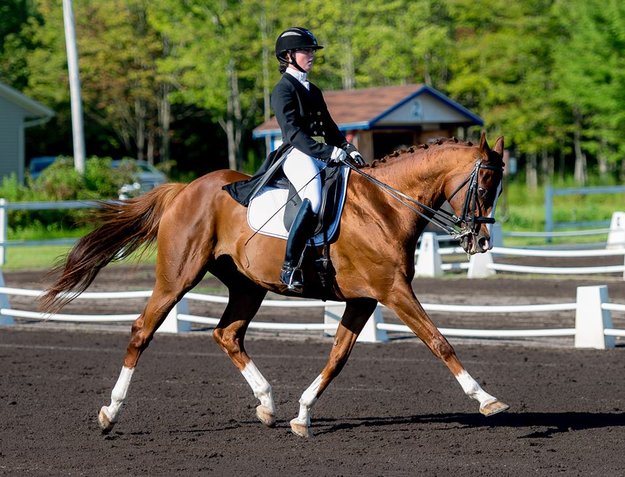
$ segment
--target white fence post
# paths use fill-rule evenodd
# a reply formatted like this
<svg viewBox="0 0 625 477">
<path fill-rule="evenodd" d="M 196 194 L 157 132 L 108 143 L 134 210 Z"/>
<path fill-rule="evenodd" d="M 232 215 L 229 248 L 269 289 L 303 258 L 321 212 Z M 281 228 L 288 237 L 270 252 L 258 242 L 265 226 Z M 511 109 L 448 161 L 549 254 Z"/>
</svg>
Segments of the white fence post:
<svg viewBox="0 0 625 477">
<path fill-rule="evenodd" d="M 4 293 L 0 293 L 0 308 L 5 309 L 10 309 L 10 305 L 8 295 Z M 10 316 L 0 315 L 0 326 L 10 325 L 14 325 L 14 319 Z M 0 287 L 5 287 L 5 284 L 2 271 L 0 269 Z"/>
<path fill-rule="evenodd" d="M 357 340 L 359 342 L 370 342 L 368 343 L 385 342 L 389 340 L 386 331 L 378 329 L 377 325 L 384 322 L 382 315 L 382 308 L 378 305 L 362 330 Z"/>
<path fill-rule="evenodd" d="M 415 269 L 416 276 L 433 277 L 442 276 L 442 260 L 439 252 L 438 241 L 435 233 L 431 232 L 422 233 L 420 246 Z"/>
<path fill-rule="evenodd" d="M 191 322 L 178 320 L 178 314 L 188 314 L 188 302 L 184 297 L 174 306 L 166 318 L 156 332 L 171 333 L 187 332 L 191 330 Z"/>
<path fill-rule="evenodd" d="M 575 348 L 591 348 L 600 349 L 613 348 L 615 344 L 614 337 L 606 337 L 604 330 L 607 328 L 612 328 L 612 321 L 610 311 L 602 309 L 602 304 L 608 302 L 608 289 L 606 285 L 600 286 L 586 286 L 577 288 L 577 304 L 575 324 Z"/>
<path fill-rule="evenodd" d="M 345 310 L 345 304 L 340 302 L 336 303 L 326 303 L 324 310 L 324 325 L 333 325 L 338 326 L 338 325 Z M 334 336 L 336 331 L 332 330 L 324 330 L 324 335 L 329 336 Z"/>
<path fill-rule="evenodd" d="M 625 212 L 614 212 L 612 216 L 606 246 L 607 249 L 621 248 L 625 247 Z"/>
<path fill-rule="evenodd" d="M 389 340 L 386 331 L 378 329 L 377 325 L 384 322 L 382 315 L 381 306 L 378 305 L 372 315 L 371 315 L 362 331 L 359 335 L 357 341 L 360 342 L 384 342 Z M 326 304 L 324 314 L 324 324 L 338 325 L 345 310 L 345 303 L 333 303 L 331 304 Z M 328 336 L 334 336 L 335 332 L 327 329 L 324 333 Z"/>
<path fill-rule="evenodd" d="M 469 265 L 467 275 L 468 278 L 484 278 L 492 276 L 496 274 L 495 270 L 489 267 L 493 262 L 492 253 L 488 251 L 484 253 L 476 253 L 470 257 Z"/>
</svg>

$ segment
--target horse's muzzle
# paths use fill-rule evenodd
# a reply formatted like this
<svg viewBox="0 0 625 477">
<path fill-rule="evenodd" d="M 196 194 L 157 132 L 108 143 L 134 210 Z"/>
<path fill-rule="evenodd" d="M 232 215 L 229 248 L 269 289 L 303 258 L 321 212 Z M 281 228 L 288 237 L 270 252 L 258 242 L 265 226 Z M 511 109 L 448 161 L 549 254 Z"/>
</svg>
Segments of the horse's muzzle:
<svg viewBox="0 0 625 477">
<path fill-rule="evenodd" d="M 485 235 L 481 233 L 470 233 L 465 235 L 461 238 L 460 243 L 462 247 L 468 254 L 472 255 L 478 253 L 484 253 L 492 249 L 492 244 L 489 236 Z"/>
</svg>

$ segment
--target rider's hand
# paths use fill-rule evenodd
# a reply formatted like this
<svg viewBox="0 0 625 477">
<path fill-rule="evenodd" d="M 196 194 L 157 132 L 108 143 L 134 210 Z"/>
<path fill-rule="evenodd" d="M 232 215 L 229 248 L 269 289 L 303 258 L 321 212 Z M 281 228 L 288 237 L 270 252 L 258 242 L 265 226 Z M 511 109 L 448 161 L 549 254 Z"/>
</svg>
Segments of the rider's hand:
<svg viewBox="0 0 625 477">
<path fill-rule="evenodd" d="M 351 162 L 359 167 L 363 167 L 366 163 L 364 159 L 360 153 L 352 143 L 348 143 L 345 149 L 350 158 L 350 162 Z"/>
<path fill-rule="evenodd" d="M 346 151 L 341 148 L 335 147 L 334 148 L 330 158 L 329 163 L 340 163 L 346 160 L 347 156 L 347 155 Z"/>
<path fill-rule="evenodd" d="M 359 167 L 363 167 L 366 163 L 364 159 L 360 153 L 356 150 L 351 152 L 350 152 L 349 156 L 350 156 L 352 162 Z"/>
</svg>

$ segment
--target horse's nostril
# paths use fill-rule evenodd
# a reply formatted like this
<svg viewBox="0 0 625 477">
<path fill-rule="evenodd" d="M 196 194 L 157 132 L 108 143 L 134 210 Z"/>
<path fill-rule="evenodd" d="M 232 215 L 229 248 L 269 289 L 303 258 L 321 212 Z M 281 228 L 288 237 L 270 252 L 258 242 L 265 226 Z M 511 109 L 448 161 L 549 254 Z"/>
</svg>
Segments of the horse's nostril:
<svg viewBox="0 0 625 477">
<path fill-rule="evenodd" d="M 489 238 L 485 237 L 480 237 L 478 240 L 478 246 L 480 250 L 485 251 L 490 250 L 490 243 Z"/>
</svg>

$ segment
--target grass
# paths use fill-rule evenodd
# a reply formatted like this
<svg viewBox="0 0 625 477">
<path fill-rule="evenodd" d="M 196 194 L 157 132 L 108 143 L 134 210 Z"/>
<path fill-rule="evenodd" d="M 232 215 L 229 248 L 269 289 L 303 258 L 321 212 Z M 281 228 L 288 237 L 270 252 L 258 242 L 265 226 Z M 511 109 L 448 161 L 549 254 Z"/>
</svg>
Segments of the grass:
<svg viewBox="0 0 625 477">
<path fill-rule="evenodd" d="M 2 268 L 7 271 L 14 270 L 22 270 L 27 269 L 32 270 L 52 268 L 58 258 L 64 256 L 69 250 L 70 246 L 51 246 L 17 247 L 11 246 L 6 248 L 5 257 L 5 264 Z"/>
<path fill-rule="evenodd" d="M 27 270 L 47 270 L 51 268 L 64 258 L 71 248 L 71 245 L 53 245 L 49 246 L 11 246 L 6 248 L 5 265 L 1 268 L 6 271 Z M 155 264 L 155 251 L 150 251 L 141 257 L 137 256 L 132 256 L 123 261 L 111 264 L 112 267 L 118 264 L 134 264 L 138 263 Z"/>
<path fill-rule="evenodd" d="M 541 187 L 534 191 L 527 188 L 524 183 L 514 183 L 506 184 L 503 195 L 499 203 L 496 216 L 497 222 L 501 224 L 504 232 L 545 232 L 546 222 L 544 200 L 544 188 Z M 625 211 L 625 194 L 594 194 L 584 195 L 579 195 L 555 196 L 553 206 L 553 219 L 555 223 L 580 222 L 609 222 L 614 211 Z M 578 243 L 599 242 L 607 240 L 607 234 L 553 239 L 552 243 Z M 516 238 L 506 238 L 505 246 L 524 246 L 546 244 L 546 238 Z M 580 230 L 579 226 L 574 225 L 557 229 L 555 231 Z M 574 184 L 559 184 L 555 187 L 572 187 Z M 590 226 L 594 229 L 607 228 L 602 226 Z"/>
<path fill-rule="evenodd" d="M 544 187 L 533 191 L 529 190 L 524 184 L 512 183 L 506 186 L 498 207 L 498 221 L 504 224 L 504 228 L 520 231 L 541 231 L 545 229 Z M 559 196 L 555 197 L 553 207 L 555 222 L 576 222 L 609 221 L 614 211 L 622 211 L 625 207 L 625 194 L 591 194 L 585 195 L 579 194 L 575 195 Z"/>
</svg>

